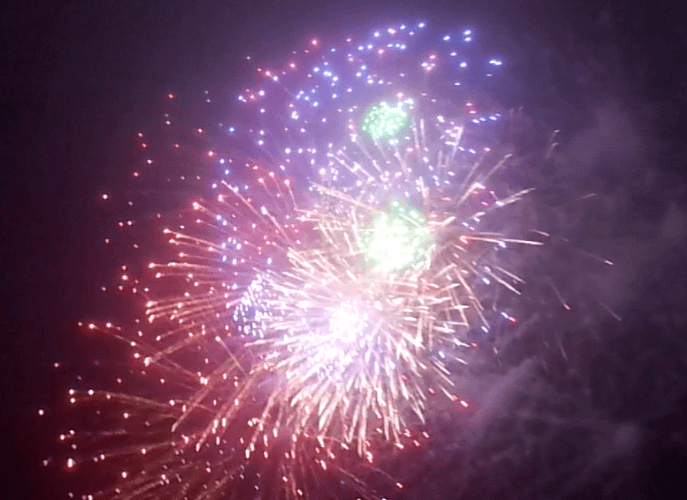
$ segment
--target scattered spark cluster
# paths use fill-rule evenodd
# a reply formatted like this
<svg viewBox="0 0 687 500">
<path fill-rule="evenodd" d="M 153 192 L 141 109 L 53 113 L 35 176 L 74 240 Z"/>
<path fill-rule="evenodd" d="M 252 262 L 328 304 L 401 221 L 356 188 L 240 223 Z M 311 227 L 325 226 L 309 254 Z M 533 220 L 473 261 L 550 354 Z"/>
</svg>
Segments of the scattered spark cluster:
<svg viewBox="0 0 687 500">
<path fill-rule="evenodd" d="M 124 272 L 120 288 L 145 298 L 145 314 L 133 333 L 111 326 L 89 325 L 125 341 L 133 352 L 133 363 L 144 376 L 158 381 L 150 392 L 74 391 L 70 398 L 100 412 L 119 415 L 117 446 L 96 451 L 91 459 L 74 454 L 67 462 L 69 469 L 90 460 L 120 474 L 117 483 L 93 496 L 117 499 L 307 498 L 325 492 L 335 498 L 344 487 L 361 497 L 379 496 L 370 478 L 389 451 L 421 446 L 430 436 L 423 427 L 434 398 L 448 398 L 458 411 L 470 404 L 461 398 L 458 376 L 474 344 L 467 333 L 491 329 L 482 298 L 496 287 L 518 294 L 522 280 L 499 262 L 512 245 L 536 245 L 540 243 L 490 229 L 490 220 L 514 216 L 508 209 L 528 191 L 512 192 L 495 178 L 509 166 L 509 158 L 492 151 L 500 112 L 479 92 L 503 65 L 499 58 L 474 54 L 472 30 L 435 37 L 424 24 L 394 26 L 331 46 L 315 39 L 279 68 L 258 68 L 258 82 L 239 94 L 233 119 L 216 127 L 223 133 L 204 153 L 222 173 L 209 196 L 178 215 L 164 231 L 170 257 L 149 264 L 149 277 L 133 278 Z M 327 490 L 327 474 L 333 474 L 336 489 Z M 505 310 L 498 317 L 516 321 Z M 387 478 L 397 491 L 404 487 Z"/>
<path fill-rule="evenodd" d="M 389 273 L 393 271 L 424 264 L 428 265 L 435 247 L 434 241 L 426 219 L 419 211 L 402 206 L 397 200 L 391 203 L 390 210 L 383 212 L 374 220 L 366 238 L 362 242 L 367 261 L 372 264 L 376 270 Z"/>
<path fill-rule="evenodd" d="M 386 138 L 392 138 L 403 129 L 407 122 L 407 113 L 402 109 L 403 102 L 392 108 L 385 102 L 370 107 L 363 118 L 360 129 L 374 140 Z"/>
</svg>

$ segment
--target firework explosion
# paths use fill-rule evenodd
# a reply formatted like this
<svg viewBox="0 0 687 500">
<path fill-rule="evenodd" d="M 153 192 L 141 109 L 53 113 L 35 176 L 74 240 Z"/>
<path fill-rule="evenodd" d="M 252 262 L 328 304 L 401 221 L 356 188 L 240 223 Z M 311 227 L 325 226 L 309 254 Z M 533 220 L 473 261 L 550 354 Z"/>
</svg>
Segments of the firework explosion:
<svg viewBox="0 0 687 500">
<path fill-rule="evenodd" d="M 422 428 L 434 394 L 466 407 L 455 379 L 472 346 L 469 332 L 490 330 L 492 320 L 481 302 L 496 286 L 517 294 L 521 280 L 499 262 L 512 245 L 536 245 L 540 243 L 498 231 L 500 221 L 527 191 L 510 192 L 499 175 L 508 168 L 508 157 L 493 150 L 500 112 L 482 93 L 502 61 L 473 54 L 471 30 L 436 37 L 421 24 L 385 28 L 365 38 L 326 47 L 317 39 L 278 69 L 259 68 L 260 82 L 238 95 L 236 122 L 218 127 L 227 137 L 205 152 L 228 175 L 212 185 L 213 195 L 180 216 L 181 223 L 164 230 L 174 256 L 165 262 L 149 264 L 152 282 L 123 277 L 146 300 L 145 318 L 134 335 L 113 327 L 88 326 L 123 339 L 133 349 L 134 364 L 148 377 L 156 377 L 165 388 L 145 397 L 121 392 L 73 392 L 72 399 L 123 416 L 116 448 L 101 444 L 93 456 L 120 473 L 118 484 L 100 493 L 107 498 L 180 498 L 309 497 L 321 493 L 328 473 L 334 474 L 336 484 L 361 496 L 376 497 L 373 477 L 379 456 L 428 439 Z M 499 318 L 514 321 L 505 311 L 497 311 Z"/>
</svg>

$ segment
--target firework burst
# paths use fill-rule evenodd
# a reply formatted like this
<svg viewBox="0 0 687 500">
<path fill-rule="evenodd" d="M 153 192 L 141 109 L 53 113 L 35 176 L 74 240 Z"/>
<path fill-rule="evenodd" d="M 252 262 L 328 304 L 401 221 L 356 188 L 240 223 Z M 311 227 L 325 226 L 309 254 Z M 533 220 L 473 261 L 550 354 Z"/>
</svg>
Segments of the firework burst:
<svg viewBox="0 0 687 500">
<path fill-rule="evenodd" d="M 280 70 L 258 69 L 263 81 L 239 95 L 239 123 L 217 127 L 227 134 L 226 147 L 243 154 L 224 155 L 219 141 L 206 152 L 228 176 L 213 185 L 213 195 L 180 216 L 183 222 L 163 231 L 175 256 L 150 266 L 153 283 L 134 282 L 135 292 L 146 297 L 145 318 L 137 336 L 93 325 L 129 343 L 140 369 L 166 386 L 155 395 L 143 397 L 119 392 L 86 392 L 73 399 L 112 406 L 125 415 L 124 446 L 95 455 L 121 469 L 120 483 L 102 493 L 111 498 L 222 498 L 234 496 L 309 497 L 325 482 L 323 473 L 335 473 L 336 481 L 362 496 L 375 497 L 371 472 L 377 456 L 390 448 L 418 444 L 433 394 L 461 402 L 455 376 L 473 345 L 468 333 L 491 328 L 481 299 L 495 286 L 517 293 L 521 279 L 499 263 L 511 245 L 536 245 L 540 243 L 498 231 L 499 221 L 527 191 L 510 192 L 500 176 L 510 159 L 493 150 L 500 113 L 476 90 L 502 63 L 491 57 L 476 63 L 478 70 L 469 72 L 472 31 L 440 37 L 437 49 L 427 43 L 422 23 L 412 27 L 401 25 L 373 33 L 369 40 L 346 42 L 324 49 L 317 39 Z"/>
</svg>

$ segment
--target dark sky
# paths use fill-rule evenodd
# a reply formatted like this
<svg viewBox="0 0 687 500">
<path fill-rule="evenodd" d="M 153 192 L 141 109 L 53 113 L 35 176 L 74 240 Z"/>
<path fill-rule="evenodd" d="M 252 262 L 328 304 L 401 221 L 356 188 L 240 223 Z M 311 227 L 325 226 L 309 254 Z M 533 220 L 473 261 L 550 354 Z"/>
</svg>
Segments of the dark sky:
<svg viewBox="0 0 687 500">
<path fill-rule="evenodd" d="M 682 137 L 687 99 L 684 12 L 667 12 L 656 3 L 635 8 L 628 3 L 602 5 L 598 2 L 542 0 L 464 2 L 398 1 L 215 1 L 77 1 L 13 0 L 3 7 L 0 34 L 3 135 L 0 158 L 2 291 L 5 295 L 0 369 L 2 374 L 2 448 L 9 460 L 2 459 L 3 493 L 7 498 L 52 498 L 53 477 L 46 478 L 39 464 L 53 428 L 36 417 L 38 408 L 54 403 L 65 380 L 57 380 L 51 363 L 90 355 L 76 331 L 76 321 L 96 317 L 105 305 L 95 297 L 97 288 L 115 273 L 96 249 L 110 223 L 93 207 L 101 190 L 117 184 L 135 159 L 134 133 L 155 113 L 155 100 L 169 90 L 198 92 L 209 85 L 237 86 L 244 78 L 235 72 L 239 58 L 250 52 L 270 61 L 313 34 L 352 31 L 389 20 L 437 19 L 446 24 L 487 26 L 505 40 L 516 39 L 523 44 L 523 34 L 529 34 L 535 45 L 555 51 L 565 67 L 574 69 L 576 57 L 588 69 L 601 64 L 597 96 L 615 85 L 617 98 L 635 119 L 669 144 L 662 168 L 678 176 L 684 167 L 679 155 L 686 150 Z M 580 99 L 579 90 L 572 90 L 571 107 Z M 478 8 L 462 4 L 480 3 Z"/>
</svg>

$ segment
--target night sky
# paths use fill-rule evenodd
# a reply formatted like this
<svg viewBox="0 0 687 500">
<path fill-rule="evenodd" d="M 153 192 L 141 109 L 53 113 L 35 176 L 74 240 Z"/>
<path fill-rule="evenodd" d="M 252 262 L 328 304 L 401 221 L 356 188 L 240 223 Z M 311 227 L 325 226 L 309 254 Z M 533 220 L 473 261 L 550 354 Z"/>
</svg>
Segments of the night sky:
<svg viewBox="0 0 687 500">
<path fill-rule="evenodd" d="M 78 320 L 111 319 L 112 311 L 97 289 L 114 278 L 116 263 L 101 250 L 103 237 L 115 219 L 97 208 L 99 195 L 106 189 L 117 188 L 138 159 L 134 134 L 153 120 L 162 97 L 170 91 L 196 95 L 208 86 L 237 90 L 247 74 L 239 59 L 248 53 L 273 61 L 312 35 L 349 32 L 395 20 L 419 19 L 440 20 L 444 24 L 483 26 L 505 45 L 515 80 L 524 87 L 502 97 L 508 106 L 523 106 L 562 131 L 570 144 L 578 145 L 578 159 L 590 165 L 618 165 L 599 172 L 599 187 L 623 186 L 624 196 L 608 198 L 623 207 L 615 233 L 603 246 L 620 259 L 627 272 L 608 291 L 627 319 L 610 326 L 613 340 L 598 348 L 600 359 L 613 348 L 630 365 L 615 369 L 608 391 L 618 399 L 605 410 L 612 422 L 630 421 L 641 437 L 633 472 L 638 478 L 630 492 L 638 498 L 659 498 L 670 486 L 685 493 L 687 482 L 678 470 L 687 470 L 687 340 L 683 339 L 687 302 L 684 246 L 687 200 L 683 182 L 687 150 L 685 138 L 687 119 L 687 36 L 684 6 L 670 7 L 653 2 L 636 9 L 625 3 L 490 0 L 473 9 L 466 2 L 262 1 L 240 3 L 214 0 L 182 1 L 56 2 L 14 0 L 2 10 L 0 54 L 2 71 L 1 222 L 2 289 L 4 310 L 1 358 L 2 494 L 7 498 L 62 499 L 66 481 L 55 468 L 42 468 L 40 462 L 54 452 L 55 431 L 65 427 L 57 412 L 39 419 L 38 409 L 59 407 L 71 375 L 52 369 L 55 361 L 75 366 L 90 356 L 105 356 L 75 328 Z M 607 477 L 584 477 L 598 493 Z M 646 191 L 648 170 L 660 190 Z"/>
</svg>

